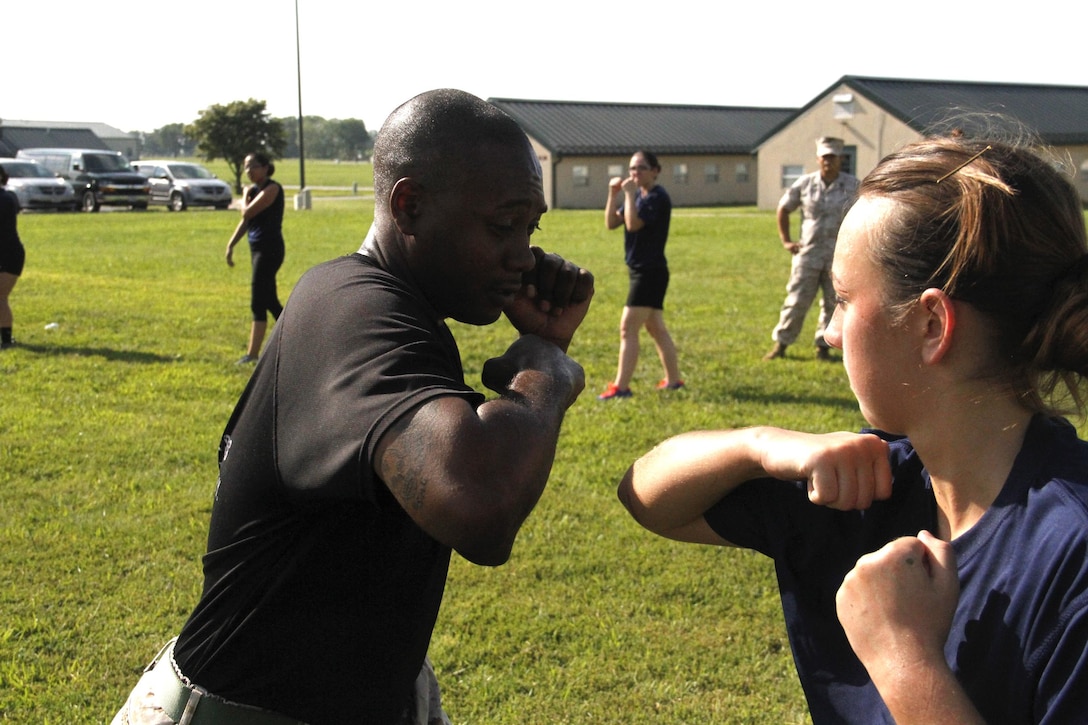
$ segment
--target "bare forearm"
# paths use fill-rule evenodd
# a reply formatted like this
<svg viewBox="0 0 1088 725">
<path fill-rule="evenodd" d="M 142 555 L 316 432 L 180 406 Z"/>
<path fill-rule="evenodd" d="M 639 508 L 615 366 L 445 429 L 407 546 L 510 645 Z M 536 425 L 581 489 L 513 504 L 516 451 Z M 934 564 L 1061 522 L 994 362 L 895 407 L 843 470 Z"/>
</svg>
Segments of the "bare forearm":
<svg viewBox="0 0 1088 725">
<path fill-rule="evenodd" d="M 465 508 L 467 514 L 486 512 L 475 522 L 463 528 L 461 537 L 455 547 L 464 557 L 481 564 L 498 564 L 506 561 L 519 529 L 538 501 L 548 481 L 554 461 L 561 424 L 572 397 L 570 389 L 539 373 L 525 372 L 515 377 L 507 393 L 477 408 L 478 424 L 475 453 L 463 458 L 474 462 L 476 485 L 471 494 L 479 500 Z"/>
<path fill-rule="evenodd" d="M 644 527 L 665 536 L 702 516 L 704 512 L 745 481 L 764 475 L 760 462 L 757 442 L 761 434 L 760 429 L 741 429 L 730 431 L 702 431 L 683 434 L 667 440 L 635 462 L 621 481 L 618 494 L 634 518 Z"/>
<path fill-rule="evenodd" d="M 617 194 L 610 191 L 606 204 L 605 211 L 605 220 L 606 228 L 611 230 L 623 225 L 624 221 L 623 216 L 619 213 L 619 206 L 617 202 Z"/>
<path fill-rule="evenodd" d="M 777 228 L 780 239 L 784 245 L 791 242 L 791 236 L 789 216 L 789 212 L 784 207 L 778 207 L 776 214 Z"/>
<path fill-rule="evenodd" d="M 865 509 L 875 500 L 887 498 L 891 492 L 891 475 L 887 455 L 887 443 L 876 436 L 850 433 L 810 434 L 764 426 L 728 431 L 711 431 L 687 433 L 668 440 L 636 462 L 621 481 L 619 495 L 634 517 L 645 527 L 662 535 L 678 538 L 693 533 L 687 527 L 709 508 L 744 482 L 764 477 L 790 481 L 808 481 L 810 500 L 814 503 L 844 510 Z"/>
<path fill-rule="evenodd" d="M 232 247 L 247 233 L 249 222 L 243 218 L 237 226 L 228 243 L 228 246 Z"/>
<path fill-rule="evenodd" d="M 952 673 L 942 661 L 939 666 L 915 670 L 905 669 L 883 674 L 879 683 L 875 677 L 873 681 L 898 725 L 929 725 L 933 723 L 955 723 L 959 725 L 985 725 L 985 722 Z"/>
<path fill-rule="evenodd" d="M 507 393 L 482 405 L 477 411 L 492 453 L 491 459 L 494 478 L 508 482 L 508 490 L 529 505 L 525 507 L 516 504 L 510 507 L 515 511 L 523 508 L 526 514 L 538 497 L 547 480 L 554 457 L 561 426 L 566 411 L 576 395 L 569 386 L 534 371 L 520 373 L 514 378 Z"/>
<path fill-rule="evenodd" d="M 553 462 L 564 405 L 542 401 L 540 391 L 522 391 L 522 396 L 503 396 L 474 409 L 458 396 L 445 396 L 427 402 L 401 420 L 382 437 L 376 453 L 375 471 L 411 517 L 429 535 L 458 551 L 464 558 L 481 565 L 500 565 L 508 558 L 519 529 L 544 489 Z"/>
<path fill-rule="evenodd" d="M 635 232 L 641 230 L 645 225 L 644 221 L 638 216 L 637 199 L 637 192 L 633 193 L 625 191 L 626 197 L 624 207 L 624 223 L 625 229 L 629 232 Z"/>
</svg>

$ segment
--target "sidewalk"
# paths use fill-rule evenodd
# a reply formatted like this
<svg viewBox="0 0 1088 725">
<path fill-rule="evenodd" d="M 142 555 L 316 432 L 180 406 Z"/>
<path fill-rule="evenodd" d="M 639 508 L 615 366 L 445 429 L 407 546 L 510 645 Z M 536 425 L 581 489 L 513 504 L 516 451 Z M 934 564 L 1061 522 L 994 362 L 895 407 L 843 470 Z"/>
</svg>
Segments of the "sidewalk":
<svg viewBox="0 0 1088 725">
<path fill-rule="evenodd" d="M 316 203 L 320 201 L 337 200 L 341 201 L 345 200 L 374 201 L 373 187 L 358 187 L 358 193 L 353 193 L 353 187 L 347 186 L 307 186 L 306 189 L 313 191 L 342 191 L 344 194 L 328 195 L 321 195 L 311 194 L 311 202 Z M 300 190 L 296 187 L 284 187 L 284 191 L 288 198 L 284 200 L 289 207 L 293 206 L 294 200 Z M 230 209 L 240 211 L 243 203 L 242 197 L 236 195 L 230 205 Z"/>
</svg>

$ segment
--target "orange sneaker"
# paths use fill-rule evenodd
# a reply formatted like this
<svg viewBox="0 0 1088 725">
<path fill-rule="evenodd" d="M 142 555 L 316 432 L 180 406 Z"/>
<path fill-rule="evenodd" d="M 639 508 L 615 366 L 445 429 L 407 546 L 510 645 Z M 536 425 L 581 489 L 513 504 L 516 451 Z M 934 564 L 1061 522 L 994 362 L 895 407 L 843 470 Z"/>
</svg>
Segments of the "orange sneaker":
<svg viewBox="0 0 1088 725">
<path fill-rule="evenodd" d="M 632 392 L 629 388 L 625 389 L 620 389 L 613 381 L 607 386 L 605 391 L 598 395 L 598 400 L 609 400 L 617 398 L 629 398 L 633 396 Z"/>
<path fill-rule="evenodd" d="M 662 379 L 656 386 L 656 390 L 677 390 L 684 387 L 685 383 L 682 380 L 669 384 L 666 379 Z"/>
</svg>

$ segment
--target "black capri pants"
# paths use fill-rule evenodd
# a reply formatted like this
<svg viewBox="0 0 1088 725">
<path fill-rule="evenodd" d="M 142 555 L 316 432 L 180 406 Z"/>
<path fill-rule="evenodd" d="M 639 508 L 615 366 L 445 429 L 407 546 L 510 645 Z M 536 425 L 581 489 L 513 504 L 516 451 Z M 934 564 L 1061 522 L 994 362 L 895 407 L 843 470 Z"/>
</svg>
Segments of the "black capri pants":
<svg viewBox="0 0 1088 725">
<path fill-rule="evenodd" d="M 271 313 L 274 319 L 278 319 L 283 307 L 278 298 L 276 279 L 276 275 L 284 260 L 285 254 L 283 250 L 251 250 L 252 271 L 251 288 L 251 308 L 254 322 L 266 322 L 268 313 Z"/>
</svg>

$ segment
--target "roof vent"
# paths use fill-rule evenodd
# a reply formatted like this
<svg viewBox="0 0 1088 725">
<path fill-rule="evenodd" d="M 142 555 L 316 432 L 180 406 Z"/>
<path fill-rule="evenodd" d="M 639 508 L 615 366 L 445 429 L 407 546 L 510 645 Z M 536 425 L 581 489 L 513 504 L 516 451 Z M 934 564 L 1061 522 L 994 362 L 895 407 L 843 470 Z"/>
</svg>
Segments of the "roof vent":
<svg viewBox="0 0 1088 725">
<path fill-rule="evenodd" d="M 832 98 L 834 118 L 837 120 L 848 120 L 853 118 L 856 112 L 854 97 L 852 93 L 835 94 Z"/>
</svg>

